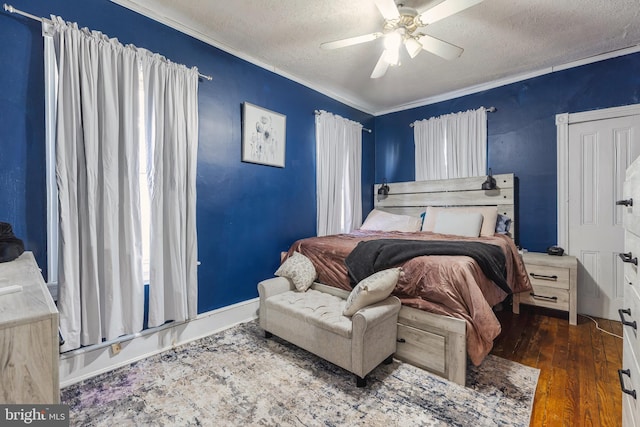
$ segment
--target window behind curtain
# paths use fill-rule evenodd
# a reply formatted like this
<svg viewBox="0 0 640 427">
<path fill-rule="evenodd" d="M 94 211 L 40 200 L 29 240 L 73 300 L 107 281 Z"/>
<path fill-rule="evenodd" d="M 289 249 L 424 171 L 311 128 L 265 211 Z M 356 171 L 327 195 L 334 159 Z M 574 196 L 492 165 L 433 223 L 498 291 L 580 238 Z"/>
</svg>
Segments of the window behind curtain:
<svg viewBox="0 0 640 427">
<path fill-rule="evenodd" d="M 361 225 L 362 217 L 361 186 L 362 138 L 362 125 L 334 114 L 321 111 L 316 117 L 316 162 L 317 232 L 319 236 L 349 232 Z"/>
<path fill-rule="evenodd" d="M 459 178 L 484 175 L 486 171 L 487 159 L 487 126 L 486 109 L 482 107 L 480 109 L 450 114 L 414 122 L 415 164 L 415 181 Z"/>
<path fill-rule="evenodd" d="M 46 147 L 45 151 L 47 202 L 47 244 L 48 286 L 54 297 L 57 296 L 58 268 L 58 235 L 59 227 L 58 204 L 58 194 L 56 182 L 55 160 L 55 127 L 57 87 L 58 77 L 56 67 L 46 67 L 45 72 L 45 115 Z M 144 284 L 149 284 L 150 238 L 150 197 L 148 183 L 148 170 L 147 166 L 148 158 L 147 147 L 146 143 L 140 143 L 140 172 L 139 179 L 142 234 L 142 255 Z M 52 38 L 44 36 L 45 53 L 51 60 L 52 64 L 55 60 L 55 53 Z M 140 67 L 138 76 L 140 83 L 140 89 L 138 95 L 139 100 L 142 106 L 145 97 L 142 71 Z M 141 142 L 146 141 L 146 127 L 144 123 L 139 123 L 140 132 L 139 137 Z M 139 121 L 144 122 L 144 117 L 140 117 Z"/>
</svg>

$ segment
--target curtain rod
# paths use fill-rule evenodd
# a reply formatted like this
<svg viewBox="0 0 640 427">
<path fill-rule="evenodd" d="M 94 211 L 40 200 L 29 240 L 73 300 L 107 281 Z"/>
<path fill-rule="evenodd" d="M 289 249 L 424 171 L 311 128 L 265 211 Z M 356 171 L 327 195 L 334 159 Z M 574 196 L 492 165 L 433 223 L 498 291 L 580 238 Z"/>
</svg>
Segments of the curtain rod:
<svg viewBox="0 0 640 427">
<path fill-rule="evenodd" d="M 362 127 L 362 130 L 368 132 L 368 133 L 372 133 L 372 130 L 364 127 Z M 318 110 L 314 110 L 314 113 L 316 116 L 320 114 L 322 112 Z"/>
<path fill-rule="evenodd" d="M 10 12 L 8 13 L 13 13 L 41 22 L 43 22 L 43 18 L 33 15 L 15 8 L 11 5 L 4 3 L 3 6 L 5 11 Z M 200 77 L 209 81 L 211 81 L 212 77 L 198 72 L 199 77 Z"/>
<path fill-rule="evenodd" d="M 496 112 L 497 110 L 497 108 L 493 106 L 491 107 L 486 108 L 486 112 L 491 113 Z M 414 127 L 414 123 L 416 122 L 413 122 L 409 124 L 410 127 Z"/>
</svg>

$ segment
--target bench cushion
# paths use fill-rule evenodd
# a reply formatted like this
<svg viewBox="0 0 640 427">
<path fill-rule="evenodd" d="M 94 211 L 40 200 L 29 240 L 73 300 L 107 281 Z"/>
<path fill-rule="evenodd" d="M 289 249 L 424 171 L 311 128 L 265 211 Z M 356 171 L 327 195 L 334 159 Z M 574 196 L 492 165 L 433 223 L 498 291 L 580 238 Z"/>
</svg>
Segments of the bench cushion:
<svg viewBox="0 0 640 427">
<path fill-rule="evenodd" d="M 346 301 L 336 296 L 323 292 L 312 289 L 310 289 L 305 292 L 288 291 L 270 297 L 266 299 L 266 306 L 272 310 L 270 316 L 276 316 L 280 314 L 292 317 L 326 330 L 330 331 L 346 338 L 351 338 L 352 328 L 352 323 L 351 318 L 342 315 Z"/>
</svg>

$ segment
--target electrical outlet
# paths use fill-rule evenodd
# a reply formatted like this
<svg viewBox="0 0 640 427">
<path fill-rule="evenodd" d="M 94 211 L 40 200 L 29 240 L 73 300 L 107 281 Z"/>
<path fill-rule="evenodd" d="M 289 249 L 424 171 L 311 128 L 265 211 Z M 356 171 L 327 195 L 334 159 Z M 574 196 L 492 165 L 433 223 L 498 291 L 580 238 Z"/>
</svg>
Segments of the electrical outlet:
<svg viewBox="0 0 640 427">
<path fill-rule="evenodd" d="M 121 349 L 121 343 L 115 343 L 111 345 L 111 351 L 114 356 L 120 353 Z"/>
</svg>

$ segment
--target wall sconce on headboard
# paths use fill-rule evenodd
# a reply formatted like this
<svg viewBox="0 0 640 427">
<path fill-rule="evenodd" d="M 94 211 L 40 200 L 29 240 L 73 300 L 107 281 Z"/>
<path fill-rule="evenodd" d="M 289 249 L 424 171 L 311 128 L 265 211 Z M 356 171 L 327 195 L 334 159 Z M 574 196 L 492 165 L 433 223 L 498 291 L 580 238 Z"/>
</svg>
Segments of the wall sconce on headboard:
<svg viewBox="0 0 640 427">
<path fill-rule="evenodd" d="M 484 182 L 481 187 L 482 190 L 495 190 L 497 187 L 496 181 L 493 177 L 491 168 L 489 168 L 489 174 Z"/>
<path fill-rule="evenodd" d="M 383 181 L 383 183 L 379 188 L 377 193 L 379 194 L 377 195 L 383 195 L 385 196 L 389 194 L 389 187 L 386 182 L 386 177 Z"/>
</svg>

